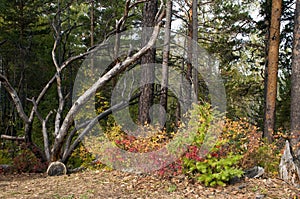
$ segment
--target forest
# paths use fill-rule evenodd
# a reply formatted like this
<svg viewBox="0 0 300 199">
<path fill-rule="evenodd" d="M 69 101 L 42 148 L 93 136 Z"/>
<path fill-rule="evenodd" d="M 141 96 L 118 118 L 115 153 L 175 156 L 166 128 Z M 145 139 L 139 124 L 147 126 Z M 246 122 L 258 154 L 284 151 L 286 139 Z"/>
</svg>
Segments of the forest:
<svg viewBox="0 0 300 199">
<path fill-rule="evenodd" d="M 300 106 L 298 102 L 300 96 L 300 0 L 106 0 L 1 0 L 0 5 L 0 175 L 16 176 L 26 173 L 39 173 L 52 176 L 91 171 L 108 170 L 126 178 L 126 174 L 172 177 L 180 176 L 208 187 L 222 187 L 245 178 L 251 169 L 263 170 L 263 177 L 269 179 L 279 178 L 293 187 L 300 187 Z M 182 185 L 169 185 L 170 194 Z M 300 189 L 297 196 L 290 194 L 288 198 L 300 197 Z M 262 177 L 258 173 L 255 178 Z"/>
</svg>

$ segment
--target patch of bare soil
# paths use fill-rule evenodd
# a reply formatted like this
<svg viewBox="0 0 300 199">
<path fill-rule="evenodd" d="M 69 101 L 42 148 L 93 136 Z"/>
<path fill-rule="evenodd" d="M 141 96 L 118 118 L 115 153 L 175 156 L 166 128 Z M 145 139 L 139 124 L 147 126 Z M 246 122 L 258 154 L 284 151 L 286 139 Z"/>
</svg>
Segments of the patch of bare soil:
<svg viewBox="0 0 300 199">
<path fill-rule="evenodd" d="M 49 177 L 43 174 L 0 175 L 0 198 L 31 198 L 77 198 L 81 199 L 92 198 L 100 198 L 102 199 L 111 198 L 115 199 L 120 198 L 169 198 L 215 198 L 226 199 L 237 198 L 241 199 L 266 198 L 291 199 L 295 199 L 300 197 L 300 190 L 286 183 L 279 179 L 248 179 L 233 185 L 229 185 L 225 187 L 221 187 L 209 188 L 197 183 L 192 182 L 183 176 L 179 176 L 170 178 L 161 178 L 155 175 L 133 174 L 125 173 L 118 171 L 88 171 L 69 175 L 54 177 Z"/>
</svg>

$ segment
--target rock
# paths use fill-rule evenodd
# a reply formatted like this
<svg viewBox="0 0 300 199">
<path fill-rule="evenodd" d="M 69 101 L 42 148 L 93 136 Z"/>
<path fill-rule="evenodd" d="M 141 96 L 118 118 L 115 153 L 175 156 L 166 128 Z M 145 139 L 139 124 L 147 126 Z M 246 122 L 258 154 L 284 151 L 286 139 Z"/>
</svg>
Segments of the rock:
<svg viewBox="0 0 300 199">
<path fill-rule="evenodd" d="M 244 173 L 242 177 L 238 177 L 236 176 L 230 179 L 229 184 L 233 185 L 234 184 L 238 183 L 245 179 L 245 177 L 250 178 L 257 178 L 261 177 L 264 173 L 264 168 L 257 166 L 256 166 L 252 168 L 244 171 Z"/>
<path fill-rule="evenodd" d="M 264 173 L 264 168 L 257 166 L 254 167 L 245 171 L 244 176 L 250 178 L 257 178 L 261 177 Z"/>
<path fill-rule="evenodd" d="M 47 173 L 49 176 L 55 176 L 66 175 L 67 171 L 66 166 L 61 162 L 56 161 L 56 162 L 49 163 L 51 164 L 48 166 Z"/>
<path fill-rule="evenodd" d="M 0 173 L 11 173 L 13 171 L 13 167 L 10 165 L 5 164 L 1 164 L 0 167 Z"/>
<path fill-rule="evenodd" d="M 265 198 L 265 195 L 263 194 L 257 194 L 255 198 L 257 199 L 261 199 Z"/>
<path fill-rule="evenodd" d="M 242 185 L 238 186 L 239 191 L 240 190 L 246 188 L 248 186 L 245 184 L 240 184 Z"/>
<path fill-rule="evenodd" d="M 229 184 L 232 185 L 240 182 L 245 178 L 241 177 L 238 177 L 236 176 L 234 177 L 229 180 Z"/>
</svg>

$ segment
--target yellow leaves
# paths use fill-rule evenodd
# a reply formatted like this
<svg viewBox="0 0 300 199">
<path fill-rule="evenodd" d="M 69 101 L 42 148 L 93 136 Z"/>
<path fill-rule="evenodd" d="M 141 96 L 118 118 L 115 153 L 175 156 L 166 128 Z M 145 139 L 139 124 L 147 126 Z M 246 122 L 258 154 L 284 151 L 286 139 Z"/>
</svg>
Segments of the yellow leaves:
<svg viewBox="0 0 300 199">
<path fill-rule="evenodd" d="M 168 136 L 166 131 L 162 131 L 151 127 L 149 126 L 144 129 L 145 132 L 139 132 L 141 135 L 146 132 L 149 136 L 145 137 L 136 137 L 128 135 L 124 132 L 122 131 L 122 127 L 118 125 L 114 125 L 114 126 L 110 128 L 106 134 L 109 140 L 115 143 L 118 147 L 131 152 L 137 152 L 144 153 L 157 150 L 161 148 L 167 143 L 170 138 Z M 172 135 L 175 133 L 171 133 Z"/>
</svg>

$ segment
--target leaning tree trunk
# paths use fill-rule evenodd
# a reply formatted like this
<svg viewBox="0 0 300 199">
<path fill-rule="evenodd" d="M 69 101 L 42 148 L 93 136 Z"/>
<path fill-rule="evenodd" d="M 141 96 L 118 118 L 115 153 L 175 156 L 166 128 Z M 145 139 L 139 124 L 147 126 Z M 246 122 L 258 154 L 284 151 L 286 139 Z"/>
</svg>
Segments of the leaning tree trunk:
<svg viewBox="0 0 300 199">
<path fill-rule="evenodd" d="M 292 69 L 292 76 L 291 99 L 291 134 L 290 141 L 287 141 L 284 153 L 281 159 L 280 168 L 280 177 L 286 181 L 298 186 L 300 185 L 300 148 L 299 144 L 300 140 L 300 108 L 299 104 L 300 94 L 300 51 L 299 53 L 300 47 L 300 28 L 299 24 L 300 20 L 300 0 L 296 0 L 296 5 L 295 17 L 294 32 L 293 56 Z"/>
</svg>

